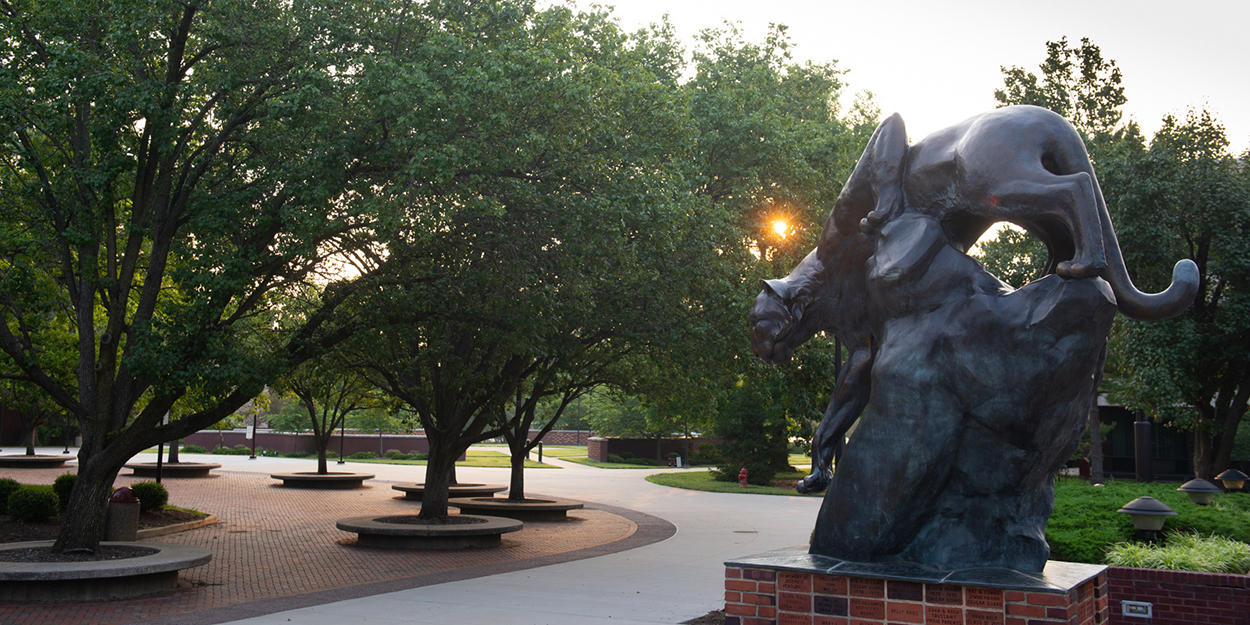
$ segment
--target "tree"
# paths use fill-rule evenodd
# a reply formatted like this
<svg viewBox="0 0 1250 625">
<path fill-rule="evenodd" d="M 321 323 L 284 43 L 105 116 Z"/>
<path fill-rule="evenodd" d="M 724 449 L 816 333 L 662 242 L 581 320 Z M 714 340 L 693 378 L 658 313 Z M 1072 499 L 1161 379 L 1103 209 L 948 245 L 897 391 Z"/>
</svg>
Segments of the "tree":
<svg viewBox="0 0 1250 625">
<path fill-rule="evenodd" d="M 1208 111 L 1189 111 L 1184 120 L 1168 115 L 1147 150 L 1138 144 L 1125 149 L 1112 175 L 1121 182 L 1112 207 L 1127 260 L 1135 275 L 1149 286 L 1165 285 L 1172 261 L 1179 257 L 1191 258 L 1200 268 L 1199 296 L 1185 315 L 1165 322 L 1145 323 L 1121 320 L 1112 349 L 1122 369 L 1117 397 L 1131 408 L 1145 409 L 1156 419 L 1194 430 L 1194 474 L 1207 480 L 1228 466 L 1236 434 L 1250 402 L 1250 262 L 1250 172 L 1245 155 L 1240 160 L 1230 155 L 1223 127 Z"/>
<path fill-rule="evenodd" d="M 365 378 L 344 366 L 338 354 L 332 352 L 313 360 L 307 361 L 282 377 L 276 388 L 280 392 L 288 392 L 296 396 L 305 413 L 303 423 L 311 429 L 318 462 L 317 473 L 323 475 L 328 474 L 327 453 L 334 431 L 343 424 L 348 415 L 367 406 L 371 400 L 374 389 Z"/>
<path fill-rule="evenodd" d="M 783 404 L 775 400 L 767 390 L 752 381 L 741 385 L 733 391 L 716 417 L 714 428 L 715 435 L 725 441 L 720 447 L 721 462 L 717 478 L 726 481 L 737 480 L 739 469 L 747 469 L 749 483 L 760 485 L 768 485 L 777 471 L 788 469 L 788 425 Z"/>
<path fill-rule="evenodd" d="M 185 436 L 224 418 L 260 392 L 268 379 L 334 336 L 323 335 L 332 312 L 362 281 L 337 280 L 306 325 L 285 336 L 277 354 L 256 336 L 270 331 L 263 319 L 275 294 L 302 282 L 324 267 L 325 257 L 349 252 L 365 244 L 357 235 L 369 221 L 358 192 L 379 169 L 366 158 L 387 142 L 384 128 L 359 117 L 353 97 L 358 63 L 357 30 L 372 26 L 376 8 L 355 3 L 248 1 L 45 3 L 16 0 L 0 5 L 0 160 L 2 234 L 0 353 L 11 367 L 76 418 L 83 436 L 77 479 L 54 551 L 93 550 L 103 535 L 107 495 L 120 466 L 141 449 Z M 49 306 L 71 319 L 75 362 L 67 382 L 22 325 Z M 164 415 L 189 392 L 200 396 L 200 409 L 162 425 Z"/>
<path fill-rule="evenodd" d="M 985 269 L 1005 282 L 1016 288 L 1020 288 L 1032 280 L 1040 277 L 1045 265 L 1048 253 L 1044 244 L 1038 239 L 1015 227 L 1010 226 L 1000 229 L 995 239 L 978 243 L 979 250 L 975 250 L 971 253 L 984 265 Z"/>
<path fill-rule="evenodd" d="M 1001 68 L 1004 78 L 1004 87 L 995 91 L 995 99 L 1002 105 L 1029 104 L 1049 109 L 1069 119 L 1086 137 L 1087 143 L 1100 144 L 1114 132 L 1122 117 L 1121 108 L 1126 102 L 1121 73 L 1114 60 L 1103 58 L 1099 47 L 1083 37 L 1079 47 L 1071 47 L 1065 37 L 1056 42 L 1046 42 L 1047 55 L 1040 67 L 1042 78 L 1017 66 Z"/>
<path fill-rule="evenodd" d="M 589 386 L 579 371 L 597 371 L 628 354 L 678 334 L 707 302 L 706 272 L 735 239 L 732 225 L 707 202 L 689 197 L 689 128 L 677 84 L 678 56 L 669 32 L 625 34 L 603 13 L 576 14 L 562 7 L 538 11 L 529 3 L 478 3 L 444 14 L 436 26 L 422 13 L 461 5 L 413 6 L 411 14 L 391 20 L 379 35 L 405 63 L 378 68 L 367 87 L 377 89 L 377 104 L 406 112 L 391 133 L 412 139 L 403 146 L 407 177 L 378 191 L 398 210 L 378 235 L 388 252 L 415 250 L 396 266 L 395 278 L 360 307 L 360 315 L 376 330 L 353 338 L 353 362 L 373 383 L 417 416 L 431 443 L 421 517 L 445 517 L 447 488 L 456 458 L 472 443 L 504 434 L 503 422 L 519 433 L 534 404 L 549 396 L 576 396 L 578 386 Z"/>
</svg>

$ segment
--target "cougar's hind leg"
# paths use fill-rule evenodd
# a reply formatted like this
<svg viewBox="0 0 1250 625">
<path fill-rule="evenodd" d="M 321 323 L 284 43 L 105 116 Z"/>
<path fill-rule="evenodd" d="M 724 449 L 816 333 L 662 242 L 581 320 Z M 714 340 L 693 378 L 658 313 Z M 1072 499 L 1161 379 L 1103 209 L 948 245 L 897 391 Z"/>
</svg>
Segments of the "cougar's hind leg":
<svg viewBox="0 0 1250 625">
<path fill-rule="evenodd" d="M 987 215 L 1006 221 L 1057 222 L 1063 224 L 1072 240 L 1074 254 L 1071 259 L 1058 262 L 1055 269 L 1060 276 L 1068 278 L 1086 278 L 1098 275 L 1107 265 L 1104 249 L 1100 210 L 1092 177 L 1086 172 L 1055 176 L 1046 171 L 1034 178 L 999 181 L 979 203 Z M 1052 251 L 1059 245 L 1053 240 Z"/>
</svg>

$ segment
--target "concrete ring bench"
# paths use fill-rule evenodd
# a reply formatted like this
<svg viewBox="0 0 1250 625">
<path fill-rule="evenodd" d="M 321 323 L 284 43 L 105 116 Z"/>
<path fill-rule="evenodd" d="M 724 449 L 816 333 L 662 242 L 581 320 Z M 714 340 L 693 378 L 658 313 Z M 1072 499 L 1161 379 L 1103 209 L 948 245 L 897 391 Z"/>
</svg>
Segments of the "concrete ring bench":
<svg viewBox="0 0 1250 625">
<path fill-rule="evenodd" d="M 160 468 L 160 475 L 164 478 L 189 478 L 208 477 L 213 469 L 221 468 L 221 464 L 206 463 L 178 462 L 176 463 L 163 463 Z M 155 478 L 158 473 L 157 463 L 131 463 L 123 466 L 133 471 L 133 476 Z"/>
<path fill-rule="evenodd" d="M 501 485 L 478 483 L 466 483 L 449 486 L 449 497 L 489 497 L 495 493 L 507 490 L 507 486 Z M 392 485 L 392 489 L 405 493 L 405 499 L 422 501 L 425 485 L 422 483 L 404 483 Z"/>
<path fill-rule="evenodd" d="M 473 498 L 450 498 L 447 505 L 459 508 L 462 514 L 502 516 L 523 521 L 558 521 L 567 519 L 567 511 L 584 508 L 584 504 L 575 501 L 555 499 L 529 499 L 519 502 L 501 498 L 485 497 Z"/>
<path fill-rule="evenodd" d="M 57 468 L 64 467 L 67 461 L 77 459 L 71 455 L 0 455 L 0 468 Z"/>
<path fill-rule="evenodd" d="M 283 481 L 282 486 L 299 488 L 320 489 L 350 489 L 362 487 L 364 480 L 375 478 L 374 474 L 343 472 L 332 472 L 325 474 L 319 474 L 315 472 L 296 472 L 292 473 L 284 473 L 272 474 L 271 478 Z"/>
<path fill-rule="evenodd" d="M 177 586 L 179 571 L 203 565 L 211 561 L 212 553 L 206 548 L 176 544 L 125 542 L 102 542 L 100 546 L 121 546 L 141 548 L 150 552 L 137 557 L 83 562 L 0 562 L 0 601 L 91 601 L 128 598 L 171 590 Z M 21 549 L 51 547 L 53 540 L 0 544 L 0 552 Z"/>
<path fill-rule="evenodd" d="M 363 547 L 414 550 L 446 550 L 495 547 L 501 544 L 501 534 L 522 530 L 523 522 L 514 519 L 472 515 L 450 515 L 448 523 L 430 524 L 417 522 L 417 515 L 392 515 L 355 517 L 336 521 L 336 527 L 341 530 L 358 534 L 357 545 Z"/>
</svg>

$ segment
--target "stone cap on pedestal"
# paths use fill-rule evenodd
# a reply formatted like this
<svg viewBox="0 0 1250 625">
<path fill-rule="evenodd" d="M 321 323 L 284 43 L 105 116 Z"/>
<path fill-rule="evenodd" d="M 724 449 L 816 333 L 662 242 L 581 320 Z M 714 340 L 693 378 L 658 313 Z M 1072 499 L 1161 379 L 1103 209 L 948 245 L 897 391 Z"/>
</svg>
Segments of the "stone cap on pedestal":
<svg viewBox="0 0 1250 625">
<path fill-rule="evenodd" d="M 810 554 L 800 547 L 763 553 L 724 562 L 727 567 L 764 568 L 849 577 L 985 587 L 1028 592 L 1065 592 L 1097 576 L 1108 568 L 1101 565 L 1048 561 L 1044 570 L 1040 572 L 1019 571 L 996 567 L 972 568 L 949 571 L 934 569 L 915 563 L 898 561 L 869 563 L 851 562 L 827 556 Z"/>
</svg>

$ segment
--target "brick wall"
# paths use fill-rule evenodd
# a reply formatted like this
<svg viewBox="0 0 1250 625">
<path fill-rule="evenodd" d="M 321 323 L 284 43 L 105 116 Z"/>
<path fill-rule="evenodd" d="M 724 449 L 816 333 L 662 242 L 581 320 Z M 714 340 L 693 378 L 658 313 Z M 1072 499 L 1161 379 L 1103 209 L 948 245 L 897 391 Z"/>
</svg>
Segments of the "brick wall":
<svg viewBox="0 0 1250 625">
<path fill-rule="evenodd" d="M 589 439 L 588 458 L 593 461 L 606 462 L 608 454 L 615 454 L 619 455 L 625 452 L 631 453 L 635 457 L 653 459 L 659 461 L 666 461 L 668 453 L 676 453 L 684 457 L 686 453 L 686 439 L 682 438 L 664 439 L 637 439 L 593 437 Z M 716 441 L 702 438 L 690 439 L 690 452 L 693 453 L 700 445 Z"/>
<path fill-rule="evenodd" d="M 904 580 L 888 580 L 764 568 L 727 566 L 725 583 L 725 625 L 884 625 L 888 624 L 977 625 L 1101 625 L 1107 622 L 1108 602 L 1107 577 L 1105 571 L 1067 591 L 1022 591 L 947 583 L 926 583 Z"/>
<path fill-rule="evenodd" d="M 1221 625 L 1250 625 L 1250 576 L 1111 567 L 1109 571 L 1109 589 L 1112 625 L 1187 625 L 1198 623 Z M 1125 616 L 1120 602 L 1127 600 L 1152 604 L 1153 618 Z"/>
</svg>

